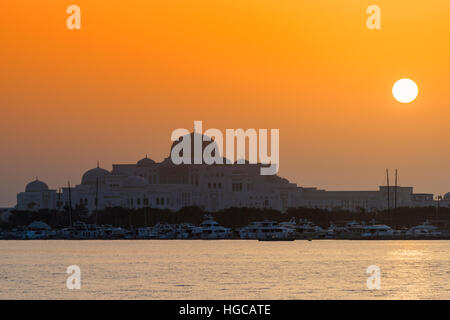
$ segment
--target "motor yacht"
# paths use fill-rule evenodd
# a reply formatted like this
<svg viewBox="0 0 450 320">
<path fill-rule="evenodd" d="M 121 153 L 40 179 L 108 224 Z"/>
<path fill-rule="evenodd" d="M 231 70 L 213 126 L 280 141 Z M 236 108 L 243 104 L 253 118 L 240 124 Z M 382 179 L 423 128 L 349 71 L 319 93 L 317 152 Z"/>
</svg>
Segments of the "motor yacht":
<svg viewBox="0 0 450 320">
<path fill-rule="evenodd" d="M 406 235 L 409 236 L 417 237 L 434 238 L 442 236 L 442 232 L 437 229 L 439 228 L 433 225 L 427 220 L 423 224 L 416 226 L 413 227 L 406 231 Z"/>
<path fill-rule="evenodd" d="M 192 232 L 202 239 L 226 239 L 230 238 L 232 233 L 230 228 L 226 228 L 222 226 L 217 222 L 213 219 L 213 217 L 209 215 L 205 215 L 205 219 L 200 225 L 200 226 L 194 229 Z"/>
<path fill-rule="evenodd" d="M 241 229 L 239 233 L 242 239 L 263 239 L 261 240 L 270 239 L 282 239 L 293 238 L 296 229 L 292 226 L 292 222 L 290 225 L 283 224 L 285 225 L 281 226 L 275 221 L 264 220 L 264 221 L 251 222 L 249 225 Z"/>
</svg>

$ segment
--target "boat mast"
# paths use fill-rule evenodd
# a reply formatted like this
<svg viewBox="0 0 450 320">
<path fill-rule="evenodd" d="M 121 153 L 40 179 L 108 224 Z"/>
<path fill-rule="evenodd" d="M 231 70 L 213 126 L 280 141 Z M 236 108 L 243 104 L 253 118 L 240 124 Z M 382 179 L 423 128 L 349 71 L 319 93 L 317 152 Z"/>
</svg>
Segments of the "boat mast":
<svg viewBox="0 0 450 320">
<path fill-rule="evenodd" d="M 386 169 L 387 186 L 387 203 L 388 215 L 390 212 L 390 195 L 389 178 L 389 171 L 390 170 Z"/>
<path fill-rule="evenodd" d="M 396 168 L 395 173 L 395 182 L 394 199 L 394 209 L 397 209 L 397 190 L 398 184 L 397 186 L 398 180 L 398 171 Z"/>
<path fill-rule="evenodd" d="M 71 227 L 72 225 L 72 209 L 71 192 L 70 181 L 68 181 L 68 186 L 69 202 L 69 221 Z"/>
<path fill-rule="evenodd" d="M 95 224 L 99 223 L 98 222 L 98 200 L 99 184 L 99 179 L 97 176 L 96 181 L 96 188 L 95 205 Z"/>
</svg>

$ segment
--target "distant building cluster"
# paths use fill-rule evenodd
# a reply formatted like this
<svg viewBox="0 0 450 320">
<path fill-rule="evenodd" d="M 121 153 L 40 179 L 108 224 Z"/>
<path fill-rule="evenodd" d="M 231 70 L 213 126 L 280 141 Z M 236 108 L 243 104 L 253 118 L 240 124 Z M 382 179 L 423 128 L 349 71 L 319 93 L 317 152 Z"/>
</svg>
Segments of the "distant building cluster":
<svg viewBox="0 0 450 320">
<path fill-rule="evenodd" d="M 111 171 L 98 167 L 87 171 L 82 175 L 81 183 L 72 187 L 63 187 L 58 190 L 48 188 L 47 184 L 37 179 L 27 184 L 24 192 L 18 193 L 16 210 L 30 210 L 49 209 L 64 210 L 68 205 L 85 207 L 90 212 L 108 207 L 121 207 L 135 209 L 148 207 L 175 210 L 190 206 L 197 206 L 207 211 L 213 212 L 232 207 L 246 207 L 275 209 L 283 212 L 292 207 L 304 207 L 334 210 L 364 211 L 369 212 L 397 207 L 422 207 L 433 206 L 450 207 L 450 192 L 441 199 L 435 200 L 433 194 L 414 193 L 412 187 L 382 186 L 373 191 L 330 191 L 301 187 L 276 175 L 268 176 L 260 175 L 261 164 L 218 164 L 212 165 L 204 164 L 174 165 L 169 157 L 158 163 L 146 157 L 133 164 L 114 164 Z"/>
</svg>

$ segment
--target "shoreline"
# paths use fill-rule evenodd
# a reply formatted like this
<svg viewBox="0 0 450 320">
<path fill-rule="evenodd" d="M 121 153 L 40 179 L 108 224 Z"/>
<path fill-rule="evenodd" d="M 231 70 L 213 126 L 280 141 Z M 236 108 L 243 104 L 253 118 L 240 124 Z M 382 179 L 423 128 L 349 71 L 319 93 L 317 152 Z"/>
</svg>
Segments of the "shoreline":
<svg viewBox="0 0 450 320">
<path fill-rule="evenodd" d="M 50 241 L 54 240 L 59 241 L 135 241 L 133 240 L 140 241 L 246 241 L 269 242 L 282 242 L 305 241 L 415 241 L 419 240 L 421 241 L 426 240 L 435 241 L 450 240 L 450 237 L 439 237 L 435 238 L 427 237 L 417 237 L 413 238 L 410 237 L 406 238 L 317 238 L 309 239 L 305 238 L 293 239 L 288 241 L 284 240 L 280 240 L 262 241 L 258 239 L 243 239 L 239 238 L 225 239 L 175 239 L 156 239 L 134 238 L 64 238 L 52 238 L 30 239 L 2 238 L 0 238 L 0 241 Z"/>
</svg>

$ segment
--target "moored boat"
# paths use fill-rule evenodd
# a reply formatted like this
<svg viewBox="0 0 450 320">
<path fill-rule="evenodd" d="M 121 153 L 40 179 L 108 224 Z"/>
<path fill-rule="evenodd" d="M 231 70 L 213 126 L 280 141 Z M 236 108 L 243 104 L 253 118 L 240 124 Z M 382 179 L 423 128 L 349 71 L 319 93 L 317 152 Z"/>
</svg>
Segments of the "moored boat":
<svg viewBox="0 0 450 320">
<path fill-rule="evenodd" d="M 249 225 L 241 229 L 239 233 L 242 239 L 256 239 L 265 241 L 267 239 L 267 241 L 273 241 L 277 239 L 285 239 L 294 238 L 295 229 L 291 227 L 278 225 L 278 223 L 274 221 L 265 220 L 250 223 Z"/>
<path fill-rule="evenodd" d="M 230 228 L 226 228 L 222 226 L 217 222 L 213 218 L 211 215 L 205 215 L 205 220 L 201 223 L 199 227 L 195 228 L 193 231 L 194 234 L 202 239 L 226 239 L 230 238 L 232 233 Z"/>
</svg>

